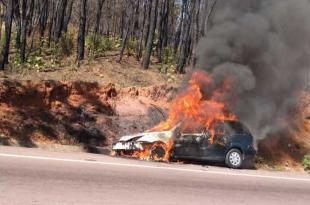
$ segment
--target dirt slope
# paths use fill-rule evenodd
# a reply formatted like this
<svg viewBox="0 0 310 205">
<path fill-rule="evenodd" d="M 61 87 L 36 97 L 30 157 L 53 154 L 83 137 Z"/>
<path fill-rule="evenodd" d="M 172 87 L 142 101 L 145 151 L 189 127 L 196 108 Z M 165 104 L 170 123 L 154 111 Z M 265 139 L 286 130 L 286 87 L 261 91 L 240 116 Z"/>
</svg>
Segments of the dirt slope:
<svg viewBox="0 0 310 205">
<path fill-rule="evenodd" d="M 172 86 L 162 85 L 143 88 L 138 88 L 132 87 L 120 89 L 116 89 L 113 84 L 101 85 L 97 83 L 91 83 L 78 81 L 74 82 L 44 81 L 4 81 L 0 86 L 0 137 L 3 144 L 20 144 L 24 146 L 36 146 L 36 143 L 80 144 L 98 146 L 110 145 L 116 136 L 138 132 L 140 132 L 153 126 L 166 116 L 164 109 L 168 107 L 168 103 L 172 96 L 177 90 Z"/>
<path fill-rule="evenodd" d="M 291 126 L 286 129 L 273 134 L 260 141 L 258 145 L 259 156 L 260 156 L 266 160 L 267 164 L 277 165 L 284 165 L 288 167 L 295 166 L 299 166 L 302 159 L 306 154 L 310 154 L 310 92 L 303 92 L 300 97 L 300 104 L 298 108 L 292 115 L 292 119 Z"/>
</svg>

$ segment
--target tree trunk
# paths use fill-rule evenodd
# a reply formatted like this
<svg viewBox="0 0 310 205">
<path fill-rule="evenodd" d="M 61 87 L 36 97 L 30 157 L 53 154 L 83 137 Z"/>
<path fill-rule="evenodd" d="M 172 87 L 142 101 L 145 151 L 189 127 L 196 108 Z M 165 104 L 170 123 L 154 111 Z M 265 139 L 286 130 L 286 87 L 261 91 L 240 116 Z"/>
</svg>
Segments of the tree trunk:
<svg viewBox="0 0 310 205">
<path fill-rule="evenodd" d="M 59 0 L 57 5 L 55 15 L 56 13 L 55 20 L 53 28 L 54 30 L 53 35 L 54 33 L 53 38 L 57 43 L 62 34 L 64 22 L 64 18 L 68 0 Z"/>
<path fill-rule="evenodd" d="M 154 0 L 154 2 L 153 7 L 151 11 L 150 26 L 148 38 L 146 48 L 143 59 L 142 65 L 144 69 L 148 69 L 150 63 L 150 59 L 153 46 L 153 42 L 155 33 L 156 25 L 158 4 L 158 0 Z"/>
<path fill-rule="evenodd" d="M 72 13 L 72 9 L 74 1 L 75 0 L 70 0 L 68 4 L 67 10 L 65 15 L 64 20 L 63 32 L 66 33 L 67 33 L 68 27 L 71 17 Z"/>
<path fill-rule="evenodd" d="M 146 16 L 147 21 L 146 22 L 146 30 L 145 34 L 146 34 L 144 38 L 144 47 L 146 47 L 148 40 L 150 28 L 151 14 L 152 10 L 152 6 L 153 0 L 146 0 L 148 9 L 147 14 L 147 18 Z"/>
<path fill-rule="evenodd" d="M 157 47 L 157 52 L 158 62 L 161 63 L 162 61 L 162 50 L 165 45 L 166 45 L 167 41 L 167 35 L 168 31 L 167 27 L 168 23 L 169 7 L 169 1 L 163 1 L 161 6 L 161 10 L 159 16 L 159 35 Z"/>
<path fill-rule="evenodd" d="M 5 64 L 8 64 L 8 60 L 10 47 L 11 34 L 12 24 L 13 14 L 14 6 L 16 2 L 16 0 L 9 0 L 7 3 L 7 8 L 5 18 L 5 42 L 2 49 L 2 55 L 0 61 L 0 69 L 4 70 Z"/>
<path fill-rule="evenodd" d="M 77 57 L 77 61 L 79 62 L 84 59 L 85 42 L 85 38 L 86 22 L 86 14 L 87 0 L 80 0 L 80 14 L 78 38 L 78 42 Z"/>
<path fill-rule="evenodd" d="M 34 6 L 35 1 L 34 3 L 35 0 L 29 0 L 27 1 L 28 5 L 27 7 L 30 9 L 27 11 L 27 23 L 26 21 L 27 25 L 27 32 L 28 32 L 27 34 L 30 38 L 32 31 L 33 33 L 33 21 L 35 5 Z"/>
<path fill-rule="evenodd" d="M 14 13 L 16 29 L 15 47 L 15 48 L 19 49 L 21 44 L 21 21 L 20 8 L 19 1 L 16 1 L 16 4 L 14 6 Z"/>
<path fill-rule="evenodd" d="M 0 40 L 2 37 L 2 28 L 4 17 L 4 5 L 1 5 L 0 3 Z"/>
<path fill-rule="evenodd" d="M 193 65 L 193 67 L 195 67 L 197 60 L 197 54 L 196 56 L 197 50 L 197 46 L 199 41 L 200 35 L 200 23 L 199 25 L 200 19 L 200 12 L 201 0 L 197 0 L 195 11 L 195 16 L 192 23 L 195 28 L 192 33 L 192 38 L 193 40 L 190 52 L 191 57 Z"/>
<path fill-rule="evenodd" d="M 162 37 L 163 35 L 162 30 L 163 26 L 164 4 L 166 4 L 162 1 L 160 1 L 159 4 L 159 10 L 157 20 L 158 18 L 158 40 L 156 49 L 157 53 L 157 58 L 159 63 L 163 62 L 162 61 L 161 49 L 162 47 Z"/>
<path fill-rule="evenodd" d="M 146 18 L 146 14 L 147 4 L 145 3 L 143 7 L 143 18 L 141 27 L 140 32 L 140 38 L 136 54 L 136 59 L 139 61 L 141 58 L 142 54 L 143 40 L 145 28 Z"/>
<path fill-rule="evenodd" d="M 194 11 L 195 5 L 195 0 L 192 1 L 191 6 L 191 10 L 189 13 L 189 4 L 188 0 L 183 0 L 183 4 L 185 5 L 185 17 L 183 27 L 182 44 L 181 42 L 180 56 L 178 62 L 177 69 L 178 73 L 182 73 L 181 74 L 185 73 L 185 70 L 184 70 L 189 54 L 191 40 L 190 42 L 190 35 L 191 27 L 192 15 Z"/>
<path fill-rule="evenodd" d="M 209 26 L 209 21 L 210 17 L 213 13 L 214 10 L 217 3 L 217 0 L 213 0 L 210 2 L 209 0 L 205 0 L 204 9 L 202 18 L 201 23 L 200 36 L 202 37 L 206 36 L 207 31 Z"/>
<path fill-rule="evenodd" d="M 93 42 L 93 48 L 96 49 L 97 36 L 99 29 L 100 22 L 102 14 L 102 11 L 103 5 L 105 1 L 106 0 L 97 0 L 97 4 L 96 9 L 97 7 L 96 16 L 94 27 Z"/>
<path fill-rule="evenodd" d="M 129 1 L 129 3 L 130 5 L 127 4 L 128 7 L 125 12 L 125 29 L 124 36 L 122 38 L 122 43 L 119 57 L 120 58 L 116 61 L 120 63 L 122 60 L 125 49 L 127 45 L 128 39 L 129 38 L 131 25 L 133 21 L 133 16 L 134 12 L 133 10 L 134 6 L 133 5 L 134 3 Z"/>
<path fill-rule="evenodd" d="M 24 63 L 26 59 L 25 58 L 26 55 L 25 54 L 26 47 L 27 33 L 27 0 L 22 0 L 21 5 L 21 42 L 20 53 L 20 57 L 21 63 Z"/>
<path fill-rule="evenodd" d="M 47 20 L 48 16 L 49 2 L 48 0 L 42 0 L 41 7 L 40 6 L 39 22 L 39 29 L 40 37 L 43 38 L 44 36 L 45 31 L 46 27 Z"/>
<path fill-rule="evenodd" d="M 176 54 L 178 50 L 180 42 L 182 30 L 183 25 L 184 21 L 185 6 L 183 2 L 182 6 L 180 18 L 180 21 L 177 28 L 175 36 L 173 48 L 174 48 L 174 53 Z"/>
<path fill-rule="evenodd" d="M 56 10 L 55 12 L 56 8 L 56 4 L 53 0 L 52 5 L 52 9 L 51 14 L 52 14 L 49 21 L 50 21 L 49 24 L 48 43 L 48 47 L 50 47 L 53 36 L 53 32 L 55 24 L 56 16 L 55 18 L 56 13 L 55 15 Z"/>
</svg>

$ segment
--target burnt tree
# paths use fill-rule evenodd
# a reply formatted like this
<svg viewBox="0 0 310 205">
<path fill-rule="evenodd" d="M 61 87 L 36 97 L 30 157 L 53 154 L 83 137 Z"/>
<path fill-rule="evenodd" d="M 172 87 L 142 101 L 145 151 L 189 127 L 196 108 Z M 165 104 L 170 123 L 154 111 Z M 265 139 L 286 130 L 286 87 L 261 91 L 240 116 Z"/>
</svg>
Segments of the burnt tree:
<svg viewBox="0 0 310 205">
<path fill-rule="evenodd" d="M 14 8 L 15 5 L 17 0 L 9 0 L 8 2 L 7 0 L 7 5 L 5 17 L 5 41 L 2 50 L 0 61 L 0 69 L 2 69 L 3 70 L 5 66 L 8 62 L 9 53 L 10 47 L 11 33 L 12 27 L 12 23 Z"/>
<path fill-rule="evenodd" d="M 57 42 L 61 36 L 62 34 L 64 22 L 65 13 L 68 1 L 69 0 L 58 0 L 56 6 L 54 23 L 53 28 L 53 40 Z"/>
<path fill-rule="evenodd" d="M 86 22 L 87 19 L 86 14 L 87 0 L 80 0 L 80 13 L 79 26 L 78 37 L 77 54 L 77 60 L 78 62 L 84 59 L 85 41 Z"/>
<path fill-rule="evenodd" d="M 177 27 L 175 34 L 173 47 L 175 55 L 177 52 L 179 47 L 182 31 L 183 23 L 184 19 L 185 7 L 185 5 L 183 1 L 180 17 L 180 20 Z"/>
<path fill-rule="evenodd" d="M 137 47 L 136 54 L 136 60 L 140 60 L 142 55 L 143 41 L 144 34 L 145 30 L 146 16 L 147 5 L 148 4 L 144 3 L 143 8 L 142 20 L 142 24 L 140 28 L 139 41 L 139 43 Z"/>
<path fill-rule="evenodd" d="M 48 13 L 49 5 L 49 1 L 47 0 L 42 0 L 41 5 L 40 3 L 39 20 L 39 29 L 40 37 L 43 38 L 44 36 L 45 31 L 46 29 L 47 23 L 49 12 Z"/>
<path fill-rule="evenodd" d="M 97 46 L 96 47 L 97 43 L 96 43 L 97 41 L 97 37 L 99 30 L 100 20 L 101 20 L 103 4 L 104 4 L 105 0 L 97 0 L 96 11 L 96 15 L 94 27 L 93 42 L 93 46 L 95 50 Z"/>
<path fill-rule="evenodd" d="M 145 51 L 142 64 L 144 70 L 149 68 L 151 54 L 153 46 L 153 42 L 155 34 L 156 25 L 157 19 L 158 1 L 159 0 L 154 0 L 154 2 L 152 6 L 150 18 L 150 26 L 148 34 L 147 42 Z"/>
<path fill-rule="evenodd" d="M 133 0 L 129 0 L 127 4 L 126 4 L 129 8 L 133 8 L 131 9 L 125 9 L 125 15 L 124 19 L 125 23 L 125 31 L 123 33 L 122 39 L 122 43 L 120 52 L 119 57 L 117 61 L 118 62 L 120 63 L 122 60 L 125 49 L 127 45 L 128 40 L 130 33 L 130 28 L 133 21 L 132 22 L 134 12 L 133 10 L 134 6 L 134 2 Z"/>
<path fill-rule="evenodd" d="M 20 48 L 21 40 L 21 18 L 20 9 L 20 5 L 19 1 L 16 1 L 15 5 L 14 6 L 14 17 L 16 28 L 15 46 L 15 48 L 19 49 Z"/>
<path fill-rule="evenodd" d="M 206 35 L 209 25 L 209 20 L 214 11 L 215 7 L 217 3 L 217 0 L 205 0 L 204 5 L 203 15 L 202 15 L 200 31 L 200 37 L 204 37 Z"/>
<path fill-rule="evenodd" d="M 72 9 L 74 1 L 75 0 L 70 0 L 68 4 L 66 12 L 64 18 L 63 32 L 66 33 L 68 29 L 68 27 L 71 17 L 72 13 Z"/>
<path fill-rule="evenodd" d="M 187 62 L 187 60 L 189 56 L 191 40 L 192 40 L 190 37 L 191 30 L 192 24 L 191 26 L 192 20 L 192 16 L 194 12 L 196 0 L 192 0 L 190 3 L 188 0 L 183 0 L 184 9 L 184 13 L 183 32 L 181 46 L 180 51 L 180 55 L 178 61 L 177 68 L 177 72 L 182 74 L 186 72 L 185 71 L 184 69 Z M 191 9 L 189 8 L 190 6 L 191 8 Z"/>
<path fill-rule="evenodd" d="M 157 46 L 157 57 L 159 62 L 163 61 L 162 60 L 162 51 L 163 47 L 167 45 L 168 26 L 169 6 L 169 1 L 165 1 L 165 0 L 161 2 L 161 5 L 159 15 L 159 26 L 158 31 L 159 34 Z"/>
</svg>

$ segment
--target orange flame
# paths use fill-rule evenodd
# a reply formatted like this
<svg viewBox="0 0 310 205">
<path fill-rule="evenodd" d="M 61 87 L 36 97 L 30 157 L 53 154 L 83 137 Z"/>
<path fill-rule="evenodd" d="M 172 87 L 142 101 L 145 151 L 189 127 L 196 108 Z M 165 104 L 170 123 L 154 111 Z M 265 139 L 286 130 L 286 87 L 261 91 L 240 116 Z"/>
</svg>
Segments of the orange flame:
<svg viewBox="0 0 310 205">
<path fill-rule="evenodd" d="M 228 112 L 227 104 L 218 100 L 222 98 L 224 93 L 229 92 L 230 87 L 228 79 L 224 82 L 222 87 L 213 91 L 209 91 L 212 93 L 202 93 L 202 89 L 210 90 L 213 85 L 213 80 L 209 75 L 202 71 L 197 71 L 193 73 L 193 74 L 187 86 L 184 91 L 179 94 L 172 103 L 171 106 L 168 118 L 162 122 L 158 125 L 151 129 L 151 131 L 160 131 L 172 129 L 175 126 L 180 122 L 182 122 L 182 131 L 192 131 L 201 128 L 205 128 L 211 132 L 212 132 L 212 124 L 216 121 L 233 120 L 237 120 L 236 116 Z"/>
</svg>

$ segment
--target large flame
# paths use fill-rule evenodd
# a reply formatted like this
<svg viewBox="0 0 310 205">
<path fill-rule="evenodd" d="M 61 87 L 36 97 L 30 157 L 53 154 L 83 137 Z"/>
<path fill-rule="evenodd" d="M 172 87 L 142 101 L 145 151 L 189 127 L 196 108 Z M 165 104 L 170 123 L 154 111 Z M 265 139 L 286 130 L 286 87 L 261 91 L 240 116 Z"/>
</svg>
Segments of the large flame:
<svg viewBox="0 0 310 205">
<path fill-rule="evenodd" d="M 208 130 L 212 133 L 212 126 L 215 121 L 236 120 L 236 116 L 229 112 L 226 104 L 220 100 L 222 99 L 225 92 L 226 94 L 230 89 L 228 78 L 223 84 L 220 88 L 213 90 L 212 89 L 214 83 L 211 77 L 206 73 L 202 71 L 197 71 L 193 73 L 186 87 L 174 100 L 171 105 L 170 111 L 167 120 L 163 121 L 149 131 L 162 131 L 171 129 L 179 123 L 182 123 L 181 131 L 194 131 L 200 128 L 204 128 Z M 205 90 L 205 93 L 202 91 Z"/>
<path fill-rule="evenodd" d="M 209 142 L 214 144 L 214 139 L 216 135 L 216 131 L 213 122 L 229 120 L 237 120 L 236 116 L 228 111 L 227 103 L 224 102 L 225 97 L 225 93 L 230 92 L 231 87 L 228 78 L 223 82 L 221 86 L 214 86 L 214 82 L 210 75 L 202 71 L 195 71 L 192 75 L 188 83 L 183 90 L 173 101 L 170 108 L 169 114 L 167 119 L 151 129 L 147 132 L 160 131 L 165 131 L 174 128 L 177 124 L 181 123 L 180 132 L 197 132 L 197 130 L 207 130 L 210 135 Z M 141 159 L 148 159 L 153 148 L 160 145 L 155 145 L 145 146 L 143 151 L 135 151 L 132 156 Z M 173 136 L 171 136 L 171 140 L 165 145 L 160 144 L 165 151 L 165 156 L 161 160 L 168 161 L 173 145 Z M 152 160 L 159 160 L 155 158 Z"/>
</svg>

